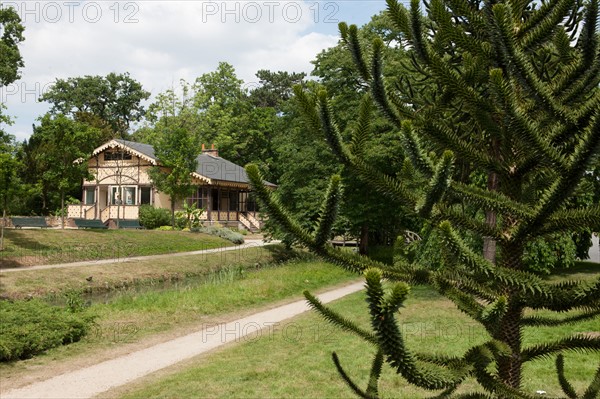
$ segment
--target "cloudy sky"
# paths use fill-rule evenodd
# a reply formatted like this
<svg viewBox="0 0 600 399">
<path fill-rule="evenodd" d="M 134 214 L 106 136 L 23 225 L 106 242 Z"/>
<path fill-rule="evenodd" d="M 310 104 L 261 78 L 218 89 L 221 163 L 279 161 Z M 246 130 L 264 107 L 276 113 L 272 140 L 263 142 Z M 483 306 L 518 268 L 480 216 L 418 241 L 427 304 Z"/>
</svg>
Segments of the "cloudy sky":
<svg viewBox="0 0 600 399">
<path fill-rule="evenodd" d="M 312 0 L 203 1 L 197 0 L 178 1 L 156 0 L 123 1 L 111 0 L 81 1 L 61 0 L 57 1 L 1 0 L 4 6 L 11 6 L 17 10 L 25 26 L 26 41 L 20 47 L 26 65 L 22 72 L 21 80 L 1 90 L 0 96 L 16 123 L 5 129 L 20 140 L 30 137 L 36 118 L 48 111 L 48 104 L 36 102 L 39 95 L 58 78 L 128 72 L 154 95 L 178 84 L 180 79 L 191 81 L 202 74 L 215 70 L 220 60 L 234 65 L 239 77 L 251 88 L 256 70 L 263 69 L 310 73 L 310 62 L 320 50 L 335 45 L 338 39 L 337 24 L 341 21 L 362 25 L 386 6 L 383 0 L 316 1 Z"/>
</svg>

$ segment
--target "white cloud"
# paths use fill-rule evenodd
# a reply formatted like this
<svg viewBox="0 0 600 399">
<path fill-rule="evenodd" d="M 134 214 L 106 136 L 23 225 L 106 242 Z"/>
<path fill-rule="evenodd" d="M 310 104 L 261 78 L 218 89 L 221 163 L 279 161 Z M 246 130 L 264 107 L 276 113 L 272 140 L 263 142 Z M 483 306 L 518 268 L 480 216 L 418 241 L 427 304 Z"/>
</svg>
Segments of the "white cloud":
<svg viewBox="0 0 600 399">
<path fill-rule="evenodd" d="M 252 83 L 256 70 L 264 69 L 309 73 L 312 68 L 310 61 L 323 49 L 336 44 L 338 38 L 332 12 L 343 6 L 361 7 L 356 3 L 327 3 L 295 1 L 100 1 L 28 1 L 3 1 L 4 5 L 13 5 L 19 12 L 24 22 L 26 40 L 20 48 L 26 64 L 21 80 L 1 93 L 9 114 L 17 116 L 17 123 L 6 130 L 23 140 L 31 134 L 31 125 L 36 117 L 47 111 L 48 104 L 37 104 L 35 100 L 43 88 L 58 78 L 88 75 L 105 75 L 110 72 L 128 72 L 148 90 L 156 94 L 178 83 L 180 79 L 192 81 L 200 75 L 214 70 L 220 61 L 227 61 L 235 67 L 239 77 Z"/>
</svg>

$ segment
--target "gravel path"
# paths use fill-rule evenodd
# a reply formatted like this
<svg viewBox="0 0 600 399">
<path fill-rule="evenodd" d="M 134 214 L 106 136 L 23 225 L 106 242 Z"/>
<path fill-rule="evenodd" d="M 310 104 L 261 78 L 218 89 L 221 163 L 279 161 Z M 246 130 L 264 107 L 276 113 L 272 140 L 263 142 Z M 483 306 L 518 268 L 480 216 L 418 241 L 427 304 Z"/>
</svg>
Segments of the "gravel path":
<svg viewBox="0 0 600 399">
<path fill-rule="evenodd" d="M 208 325 L 194 333 L 123 356 L 75 371 L 4 393 L 0 397 L 17 399 L 32 398 L 38 399 L 47 398 L 67 399 L 74 398 L 89 398 L 111 389 L 131 382 L 139 378 L 216 348 L 227 343 L 254 339 L 259 335 L 272 334 L 278 327 L 279 323 L 309 310 L 306 301 L 302 300 L 290 304 L 281 306 L 230 322 L 216 325 Z M 326 292 L 318 296 L 323 303 L 330 302 L 363 289 L 365 283 L 359 282 Z"/>
<path fill-rule="evenodd" d="M 238 250 L 278 243 L 279 241 L 266 242 L 261 239 L 256 239 L 254 240 L 245 240 L 244 244 L 233 246 L 215 248 L 206 250 L 202 250 L 187 252 L 170 253 L 166 254 L 116 258 L 97 260 L 74 262 L 70 263 L 43 265 L 19 268 L 0 269 L 0 273 L 9 273 L 25 271 L 59 268 L 78 267 L 97 265 L 120 263 L 132 261 L 152 260 L 156 260 L 177 257 L 195 255 L 207 254 Z"/>
</svg>

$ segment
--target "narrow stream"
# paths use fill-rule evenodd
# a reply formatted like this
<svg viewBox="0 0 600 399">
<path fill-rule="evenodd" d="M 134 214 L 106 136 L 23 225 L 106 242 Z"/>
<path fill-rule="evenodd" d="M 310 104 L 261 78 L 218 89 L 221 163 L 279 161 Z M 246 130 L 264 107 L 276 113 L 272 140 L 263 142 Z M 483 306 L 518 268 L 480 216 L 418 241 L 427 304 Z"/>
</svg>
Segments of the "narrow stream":
<svg viewBox="0 0 600 399">
<path fill-rule="evenodd" d="M 164 279 L 148 281 L 143 281 L 107 291 L 72 294 L 76 297 L 78 297 L 88 306 L 95 304 L 107 304 L 119 298 L 124 296 L 150 292 L 179 291 L 187 290 L 205 285 L 223 284 L 244 278 L 248 272 L 242 266 L 233 266 L 200 275 L 185 277 L 177 279 Z M 67 306 L 69 299 L 69 293 L 61 293 L 53 296 L 49 296 L 45 299 L 53 305 L 60 306 Z M 261 268 L 268 267 L 263 265 Z"/>
</svg>

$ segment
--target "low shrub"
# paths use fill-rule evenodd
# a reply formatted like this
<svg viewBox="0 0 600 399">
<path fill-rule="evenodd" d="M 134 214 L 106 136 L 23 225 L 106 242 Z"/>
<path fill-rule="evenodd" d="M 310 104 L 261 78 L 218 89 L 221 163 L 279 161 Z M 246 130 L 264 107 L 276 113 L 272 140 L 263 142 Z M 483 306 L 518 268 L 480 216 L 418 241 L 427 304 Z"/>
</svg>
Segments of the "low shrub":
<svg viewBox="0 0 600 399">
<path fill-rule="evenodd" d="M 524 263 L 530 270 L 542 274 L 550 274 L 553 269 L 558 268 L 565 269 L 574 265 L 577 254 L 577 246 L 569 235 L 552 234 L 546 238 L 538 238 L 533 241 L 528 243 L 525 247 L 524 256 Z"/>
<path fill-rule="evenodd" d="M 181 229 L 188 228 L 198 228 L 202 226 L 202 221 L 201 217 L 204 212 L 204 209 L 198 209 L 196 204 L 189 205 L 185 201 L 183 205 L 183 210 L 175 212 L 175 219 L 176 227 Z"/>
<path fill-rule="evenodd" d="M 160 208 L 155 208 L 150 205 L 141 205 L 139 209 L 139 220 L 141 225 L 148 229 L 154 229 L 166 225 L 170 225 L 171 221 L 171 216 L 170 212 L 166 209 Z"/>
<path fill-rule="evenodd" d="M 0 304 L 0 361 L 6 361 L 29 358 L 48 349 L 78 341 L 87 333 L 92 322 L 92 318 L 82 313 L 50 305 L 40 300 L 20 301 L 11 302 L 3 299 Z"/>
<path fill-rule="evenodd" d="M 244 236 L 246 236 L 248 234 L 248 230 L 235 228 L 230 228 L 231 231 L 241 234 Z"/>
<path fill-rule="evenodd" d="M 230 241 L 235 244 L 240 244 L 244 243 L 244 238 L 242 234 L 238 233 L 226 228 L 213 226 L 208 227 L 194 228 L 190 230 L 194 232 L 199 232 L 216 236 L 223 238 Z"/>
</svg>

